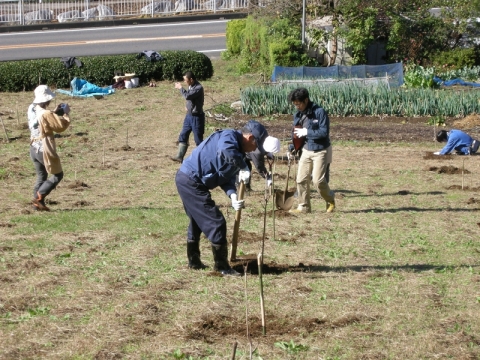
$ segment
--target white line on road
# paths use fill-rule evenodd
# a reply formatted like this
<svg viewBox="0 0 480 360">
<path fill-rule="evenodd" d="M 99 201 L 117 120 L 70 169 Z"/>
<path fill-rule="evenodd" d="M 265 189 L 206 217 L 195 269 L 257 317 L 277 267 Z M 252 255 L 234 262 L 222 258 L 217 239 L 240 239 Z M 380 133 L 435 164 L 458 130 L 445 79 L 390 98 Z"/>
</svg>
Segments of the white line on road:
<svg viewBox="0 0 480 360">
<path fill-rule="evenodd" d="M 166 40 L 191 39 L 207 38 L 220 37 L 225 37 L 224 33 L 218 34 L 193 35 L 183 36 L 162 37 L 148 38 L 139 38 L 117 39 L 95 40 L 76 41 L 68 42 L 60 42 L 40 43 L 28 44 L 10 45 L 0 46 L 0 50 L 2 50 L 28 48 L 55 47 L 67 46 L 80 45 L 87 45 L 107 43 L 128 42 L 134 42 Z"/>
</svg>

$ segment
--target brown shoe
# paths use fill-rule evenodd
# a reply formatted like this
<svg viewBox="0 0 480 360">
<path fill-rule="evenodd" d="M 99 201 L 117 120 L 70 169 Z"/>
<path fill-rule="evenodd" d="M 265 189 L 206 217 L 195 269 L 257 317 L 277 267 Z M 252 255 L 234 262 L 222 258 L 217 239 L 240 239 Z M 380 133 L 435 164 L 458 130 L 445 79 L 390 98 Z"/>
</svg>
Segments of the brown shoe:
<svg viewBox="0 0 480 360">
<path fill-rule="evenodd" d="M 37 198 L 33 199 L 32 204 L 40 211 L 50 211 L 50 209 L 46 206 L 45 201 L 45 197 L 38 192 L 37 193 Z"/>
</svg>

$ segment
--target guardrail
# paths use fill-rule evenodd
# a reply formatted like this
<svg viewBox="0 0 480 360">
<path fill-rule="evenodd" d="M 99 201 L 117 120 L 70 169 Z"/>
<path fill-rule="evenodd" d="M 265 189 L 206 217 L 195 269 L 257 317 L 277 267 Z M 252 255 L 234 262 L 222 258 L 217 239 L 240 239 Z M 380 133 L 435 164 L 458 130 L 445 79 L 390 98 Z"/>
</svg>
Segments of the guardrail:
<svg viewBox="0 0 480 360">
<path fill-rule="evenodd" d="M 246 9 L 249 5 L 249 0 L 156 0 L 100 0 L 96 1 L 88 0 L 0 0 L 0 26 L 27 25 L 45 23 L 113 20 L 118 18 L 133 17 L 150 17 L 169 16 L 181 13 L 213 13 Z"/>
</svg>

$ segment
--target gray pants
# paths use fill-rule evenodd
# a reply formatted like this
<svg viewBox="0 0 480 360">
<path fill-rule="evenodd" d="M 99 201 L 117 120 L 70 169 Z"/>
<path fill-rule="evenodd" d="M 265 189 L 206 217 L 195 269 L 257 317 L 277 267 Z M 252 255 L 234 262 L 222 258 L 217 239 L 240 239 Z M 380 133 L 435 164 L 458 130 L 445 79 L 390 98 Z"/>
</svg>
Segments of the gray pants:
<svg viewBox="0 0 480 360">
<path fill-rule="evenodd" d="M 37 198 L 37 192 L 38 192 L 45 197 L 58 185 L 63 178 L 63 171 L 57 174 L 53 174 L 47 181 L 48 173 L 44 165 L 43 158 L 43 152 L 39 151 L 34 147 L 30 145 L 30 156 L 33 162 L 37 176 L 35 184 L 33 190 L 33 194 L 34 198 Z"/>
</svg>

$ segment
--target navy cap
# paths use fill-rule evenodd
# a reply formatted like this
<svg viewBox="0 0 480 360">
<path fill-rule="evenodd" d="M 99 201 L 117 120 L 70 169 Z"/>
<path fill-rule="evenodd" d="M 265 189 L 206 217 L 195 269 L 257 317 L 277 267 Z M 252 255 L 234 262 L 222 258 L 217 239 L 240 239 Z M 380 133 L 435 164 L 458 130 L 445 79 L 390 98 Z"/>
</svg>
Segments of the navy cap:
<svg viewBox="0 0 480 360">
<path fill-rule="evenodd" d="M 268 137 L 268 133 L 265 127 L 257 121 L 253 120 L 249 120 L 245 126 L 244 127 L 245 130 L 249 132 L 253 135 L 255 139 L 257 144 L 257 148 L 259 149 L 262 154 L 265 154 L 266 152 L 263 147 L 264 140 Z"/>
</svg>

